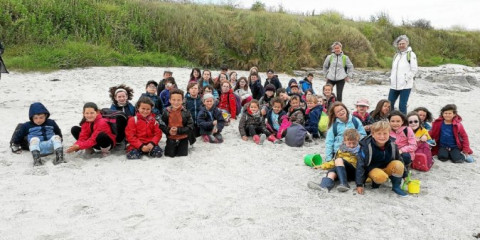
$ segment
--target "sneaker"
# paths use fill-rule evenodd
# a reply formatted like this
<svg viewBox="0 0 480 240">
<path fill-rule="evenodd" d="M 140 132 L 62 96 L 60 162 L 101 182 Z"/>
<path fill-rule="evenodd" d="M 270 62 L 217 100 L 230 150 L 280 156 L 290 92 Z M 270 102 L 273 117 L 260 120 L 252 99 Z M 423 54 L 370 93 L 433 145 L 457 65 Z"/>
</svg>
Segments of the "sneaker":
<svg viewBox="0 0 480 240">
<path fill-rule="evenodd" d="M 202 139 L 204 142 L 209 143 L 210 141 L 209 136 L 207 135 L 202 135 Z"/>
<path fill-rule="evenodd" d="M 308 188 L 316 190 L 324 190 L 324 188 L 323 188 L 318 184 L 314 182 L 310 181 L 307 183 Z"/>
<path fill-rule="evenodd" d="M 221 134 L 219 133 L 217 133 L 213 135 L 215 138 L 217 143 L 223 143 L 223 138 Z"/>
<path fill-rule="evenodd" d="M 311 134 L 308 132 L 307 132 L 305 137 L 305 141 L 310 143 L 314 141 L 313 140 L 312 134 Z"/>
<path fill-rule="evenodd" d="M 260 136 L 259 143 L 257 144 L 262 145 L 263 145 L 264 140 L 265 142 L 266 136 L 265 134 L 261 134 Z"/>
</svg>

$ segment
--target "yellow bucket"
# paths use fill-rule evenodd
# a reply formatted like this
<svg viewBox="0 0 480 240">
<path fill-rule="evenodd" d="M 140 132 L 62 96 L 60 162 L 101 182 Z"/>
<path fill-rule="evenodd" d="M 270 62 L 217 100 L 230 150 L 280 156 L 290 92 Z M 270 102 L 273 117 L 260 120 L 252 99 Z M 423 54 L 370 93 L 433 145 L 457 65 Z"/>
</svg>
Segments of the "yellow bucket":
<svg viewBox="0 0 480 240">
<path fill-rule="evenodd" d="M 408 184 L 408 192 L 412 194 L 416 194 L 420 193 L 420 187 L 421 181 L 419 180 L 411 180 Z"/>
</svg>

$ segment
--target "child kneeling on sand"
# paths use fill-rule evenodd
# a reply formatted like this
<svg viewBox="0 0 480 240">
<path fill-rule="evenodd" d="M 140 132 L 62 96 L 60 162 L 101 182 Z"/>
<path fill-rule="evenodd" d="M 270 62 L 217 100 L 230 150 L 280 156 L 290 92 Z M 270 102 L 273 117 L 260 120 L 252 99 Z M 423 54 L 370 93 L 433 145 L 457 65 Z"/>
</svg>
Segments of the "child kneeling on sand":
<svg viewBox="0 0 480 240">
<path fill-rule="evenodd" d="M 225 120 L 222 115 L 222 111 L 214 106 L 215 99 L 213 95 L 208 93 L 203 95 L 203 102 L 204 106 L 200 110 L 197 121 L 198 123 L 200 134 L 204 142 L 217 143 L 223 143 L 223 138 L 221 132 L 225 124 Z"/>
<path fill-rule="evenodd" d="M 165 150 L 165 155 L 170 157 L 181 156 L 188 156 L 188 145 L 190 140 L 192 145 L 194 143 L 193 132 L 193 120 L 189 111 L 182 106 L 184 94 L 182 90 L 174 89 L 170 91 L 170 99 L 169 99 L 171 106 L 165 108 L 161 118 L 160 125 L 161 130 L 167 135 L 167 138 Z"/>
<path fill-rule="evenodd" d="M 34 161 L 34 166 L 44 165 L 41 159 L 41 155 L 48 155 L 54 153 L 55 151 L 56 157 L 52 164 L 56 165 L 63 162 L 65 162 L 64 159 L 62 143 L 62 134 L 60 129 L 54 120 L 49 119 L 50 113 L 43 104 L 39 102 L 36 102 L 30 105 L 29 114 L 29 121 L 21 125 L 20 129 L 14 136 L 12 150 L 16 153 L 21 153 L 20 145 L 25 138 L 28 142 L 30 151 L 31 151 Z"/>
<path fill-rule="evenodd" d="M 158 144 L 162 136 L 162 133 L 152 111 L 154 104 L 150 98 L 146 97 L 141 97 L 136 104 L 137 114 L 133 117 L 129 118 L 125 131 L 126 138 L 128 142 L 127 151 L 127 159 L 140 159 L 143 154 L 153 157 L 162 157 L 163 151 Z"/>
<path fill-rule="evenodd" d="M 356 177 L 357 191 L 360 195 L 364 193 L 364 187 L 367 177 L 372 178 L 372 188 L 378 188 L 380 184 L 386 183 L 389 177 L 392 183 L 392 190 L 397 194 L 401 196 L 405 196 L 407 195 L 400 187 L 404 170 L 404 164 L 401 158 L 398 148 L 394 142 L 390 137 L 391 128 L 389 122 L 385 121 L 379 121 L 371 125 L 371 134 L 361 140 L 360 145 L 361 147 L 356 169 Z"/>
<path fill-rule="evenodd" d="M 355 168 L 357 164 L 359 150 L 360 150 L 359 142 L 360 138 L 360 135 L 356 129 L 348 129 L 344 131 L 343 139 L 343 143 L 337 151 L 333 161 L 326 162 L 319 166 L 323 169 L 330 169 L 327 173 L 326 177 L 322 178 L 321 183 L 319 184 L 313 182 L 309 182 L 308 185 L 309 188 L 320 190 L 325 189 L 329 191 L 334 187 L 335 183 L 335 179 L 338 177 L 340 184 L 337 188 L 339 192 L 344 192 L 351 188 L 347 182 L 355 180 Z"/>
</svg>

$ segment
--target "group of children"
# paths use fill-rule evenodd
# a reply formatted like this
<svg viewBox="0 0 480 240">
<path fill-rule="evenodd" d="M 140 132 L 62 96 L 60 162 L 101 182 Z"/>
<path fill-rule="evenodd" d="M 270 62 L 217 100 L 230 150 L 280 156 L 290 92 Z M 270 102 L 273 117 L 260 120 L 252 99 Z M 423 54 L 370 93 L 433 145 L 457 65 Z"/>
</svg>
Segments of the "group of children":
<svg viewBox="0 0 480 240">
<path fill-rule="evenodd" d="M 342 102 L 336 101 L 331 84 L 323 85 L 323 93 L 317 95 L 313 89 L 313 74 L 309 75 L 298 84 L 295 78 L 289 81 L 287 88 L 283 88 L 273 70 L 268 70 L 264 86 L 256 68 L 252 68 L 248 77 L 238 77 L 224 68 L 217 78 L 212 78 L 209 70 L 193 69 L 186 93 L 178 89 L 171 71 L 165 71 L 163 80 L 158 83 L 152 80 L 147 82 L 145 90 L 134 106 L 131 102 L 133 95 L 133 89 L 123 84 L 111 87 L 109 91 L 112 102 L 110 109 L 120 113 L 127 119 L 124 124 L 117 122 L 113 124 L 103 114 L 95 103 L 86 103 L 83 108 L 83 117 L 79 126 L 72 127 L 71 132 L 76 142 L 65 150 L 67 154 L 84 149 L 86 153 L 99 152 L 106 157 L 118 143 L 125 143 L 126 159 L 138 159 L 145 155 L 152 157 L 161 157 L 165 155 L 171 157 L 188 155 L 188 146 L 195 143 L 197 137 L 208 143 L 223 143 L 222 129 L 239 118 L 238 128 L 241 138 L 247 142 L 250 136 L 256 144 L 262 144 L 266 140 L 275 143 L 294 141 L 290 146 L 301 146 L 304 141 L 311 141 L 315 138 L 326 137 L 325 162 L 319 167 L 330 170 L 320 184 L 309 182 L 308 186 L 315 189 L 333 189 L 336 179 L 340 180 L 339 191 L 349 190 L 348 181 L 355 180 L 358 193 L 362 194 L 368 178 L 374 189 L 391 178 L 393 191 L 400 195 L 407 195 L 400 187 L 403 178 L 405 178 L 420 147 L 426 148 L 441 161 L 451 160 L 456 163 L 472 161 L 467 133 L 463 127 L 455 105 L 449 104 L 442 108 L 439 118 L 433 121 L 432 115 L 425 107 L 417 108 L 406 116 L 402 112 L 393 110 L 389 100 L 380 100 L 373 111 L 369 112 L 369 100 L 359 99 L 355 104 L 356 110 L 351 114 Z M 40 156 L 55 153 L 54 164 L 65 162 L 63 152 L 61 131 L 55 121 L 49 119 L 50 113 L 43 104 L 37 102 L 30 106 L 29 121 L 17 127 L 11 142 L 12 151 L 19 153 L 23 148 L 31 150 L 35 166 L 44 164 Z M 160 148 L 159 143 L 163 135 L 167 137 L 165 149 Z M 320 131 L 321 119 L 328 125 L 328 132 Z"/>
</svg>

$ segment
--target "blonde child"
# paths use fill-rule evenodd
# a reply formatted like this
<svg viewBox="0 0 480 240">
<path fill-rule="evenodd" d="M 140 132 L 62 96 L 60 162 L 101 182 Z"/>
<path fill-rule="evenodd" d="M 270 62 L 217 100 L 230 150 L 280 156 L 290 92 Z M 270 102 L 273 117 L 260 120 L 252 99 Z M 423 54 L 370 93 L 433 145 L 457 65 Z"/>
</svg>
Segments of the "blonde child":
<svg viewBox="0 0 480 240">
<path fill-rule="evenodd" d="M 126 159 L 140 159 L 142 155 L 146 155 L 157 158 L 162 157 L 163 151 L 158 144 L 162 137 L 162 133 L 152 111 L 154 104 L 149 97 L 142 97 L 136 102 L 137 114 L 133 117 L 129 118 L 125 132 L 126 138 L 128 142 Z"/>
<path fill-rule="evenodd" d="M 338 178 L 340 182 L 340 184 L 337 188 L 339 192 L 344 192 L 350 189 L 348 181 L 355 181 L 355 176 L 356 168 L 360 147 L 359 143 L 360 135 L 357 130 L 353 129 L 346 129 L 343 135 L 343 143 L 337 151 L 334 158 L 334 161 L 330 161 L 325 163 L 320 166 L 323 169 L 330 169 L 327 173 L 326 177 L 322 178 L 321 183 L 319 184 L 312 182 L 308 182 L 308 187 L 316 190 L 326 189 L 329 191 L 334 187 L 335 183 L 335 179 Z"/>
<path fill-rule="evenodd" d="M 474 153 L 470 147 L 468 135 L 461 122 L 462 118 L 457 114 L 457 108 L 455 104 L 448 104 L 441 109 L 440 116 L 432 123 L 432 128 L 429 132 L 430 136 L 436 141 L 437 145 L 432 150 L 432 155 L 436 155 L 440 161 L 445 161 L 450 160 L 454 163 L 473 162 L 473 158 L 470 155 Z"/>
<path fill-rule="evenodd" d="M 68 148 L 66 152 L 69 153 L 75 152 L 81 150 L 86 150 L 87 153 L 93 153 L 93 149 L 100 150 L 103 157 L 107 156 L 116 144 L 116 137 L 113 133 L 109 124 L 106 119 L 102 118 L 102 116 L 96 104 L 92 102 L 87 102 L 83 107 L 83 118 L 80 123 L 80 127 L 76 126 L 72 127 L 71 131 L 72 135 L 77 141 L 73 145 Z"/>
<path fill-rule="evenodd" d="M 401 196 L 408 196 L 400 187 L 404 170 L 404 163 L 402 162 L 398 148 L 394 142 L 390 138 L 390 133 L 391 129 L 390 124 L 386 121 L 380 121 L 373 124 L 370 129 L 372 134 L 361 140 L 360 145 L 361 147 L 359 157 L 357 160 L 355 182 L 356 180 L 357 190 L 356 188 L 358 194 L 364 194 L 364 188 L 367 177 L 372 178 L 372 188 L 378 188 L 380 184 L 386 183 L 390 177 L 392 184 L 392 191 Z"/>
<path fill-rule="evenodd" d="M 256 144 L 262 145 L 265 139 L 266 139 L 266 135 L 270 135 L 269 131 L 266 127 L 265 122 L 260 112 L 258 100 L 254 99 L 247 105 L 247 109 L 241 117 L 239 124 L 239 131 L 243 141 L 247 141 L 249 136 L 251 136 Z"/>
</svg>

